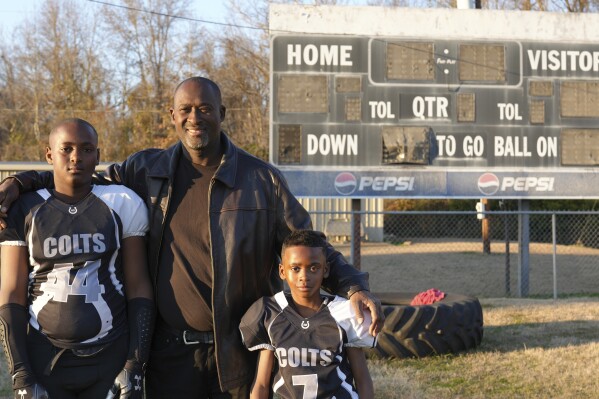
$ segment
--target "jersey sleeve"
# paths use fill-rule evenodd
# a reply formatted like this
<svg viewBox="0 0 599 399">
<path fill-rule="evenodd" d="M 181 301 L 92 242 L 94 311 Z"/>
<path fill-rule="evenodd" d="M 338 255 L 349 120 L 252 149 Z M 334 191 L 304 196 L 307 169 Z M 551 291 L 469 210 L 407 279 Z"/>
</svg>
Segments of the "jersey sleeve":
<svg viewBox="0 0 599 399">
<path fill-rule="evenodd" d="M 149 229 L 149 220 L 147 208 L 142 199 L 132 190 L 122 185 L 111 185 L 107 186 L 93 186 L 97 196 L 118 214 L 123 224 L 123 239 L 133 236 L 145 236 Z"/>
<path fill-rule="evenodd" d="M 337 296 L 329 305 L 330 310 L 332 315 L 336 320 L 339 326 L 346 332 L 347 341 L 343 346 L 352 347 L 374 347 L 376 343 L 376 339 L 369 332 L 369 328 L 372 322 L 371 316 L 368 310 L 364 310 L 364 320 L 362 324 L 358 324 L 357 317 L 355 312 L 349 300 L 344 299 Z"/>
<path fill-rule="evenodd" d="M 275 349 L 270 340 L 265 323 L 267 316 L 267 309 L 266 302 L 267 298 L 261 298 L 250 307 L 243 316 L 239 327 L 244 345 L 251 351 L 265 349 L 274 351 Z"/>
</svg>

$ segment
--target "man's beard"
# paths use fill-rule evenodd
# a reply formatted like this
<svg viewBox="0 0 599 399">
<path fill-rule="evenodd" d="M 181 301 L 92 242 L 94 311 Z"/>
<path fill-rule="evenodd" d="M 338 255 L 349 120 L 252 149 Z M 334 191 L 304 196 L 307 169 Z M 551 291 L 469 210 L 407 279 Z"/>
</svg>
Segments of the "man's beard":
<svg viewBox="0 0 599 399">
<path fill-rule="evenodd" d="M 205 133 L 197 137 L 186 137 L 185 139 L 186 147 L 191 150 L 201 150 L 207 147 L 210 141 L 210 139 L 207 133 Z"/>
</svg>

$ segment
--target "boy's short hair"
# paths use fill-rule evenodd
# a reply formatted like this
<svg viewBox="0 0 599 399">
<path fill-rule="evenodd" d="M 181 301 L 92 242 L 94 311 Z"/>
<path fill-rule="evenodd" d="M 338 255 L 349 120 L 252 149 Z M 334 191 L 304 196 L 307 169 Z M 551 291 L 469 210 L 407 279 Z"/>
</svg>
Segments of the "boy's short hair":
<svg viewBox="0 0 599 399">
<path fill-rule="evenodd" d="M 89 122 L 83 119 L 74 117 L 72 118 L 66 118 L 59 121 L 54 127 L 51 131 L 51 133 L 55 132 L 57 129 L 63 126 L 68 124 L 73 123 L 80 125 L 86 126 L 91 129 L 91 131 L 96 135 L 94 136 L 98 137 L 98 134 L 94 126 Z"/>
<path fill-rule="evenodd" d="M 301 246 L 317 248 L 322 248 L 326 254 L 327 243 L 325 234 L 319 231 L 304 229 L 302 230 L 296 230 L 292 232 L 289 236 L 287 236 L 283 242 L 282 249 L 283 253 L 288 247 Z"/>
</svg>

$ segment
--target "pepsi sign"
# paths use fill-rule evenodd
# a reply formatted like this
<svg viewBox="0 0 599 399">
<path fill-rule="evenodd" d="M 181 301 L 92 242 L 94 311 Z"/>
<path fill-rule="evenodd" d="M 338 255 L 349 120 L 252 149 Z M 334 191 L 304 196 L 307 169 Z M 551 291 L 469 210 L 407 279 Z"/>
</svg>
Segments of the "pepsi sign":
<svg viewBox="0 0 599 399">
<path fill-rule="evenodd" d="M 481 193 L 488 196 L 495 194 L 499 188 L 499 180 L 495 174 L 491 173 L 485 173 L 478 178 L 478 187 Z"/>
<path fill-rule="evenodd" d="M 352 194 L 356 190 L 357 184 L 357 180 L 355 176 L 351 173 L 347 172 L 343 172 L 338 174 L 334 182 L 334 186 L 337 192 L 342 195 L 346 196 Z"/>
<path fill-rule="evenodd" d="M 334 184 L 335 190 L 340 194 L 344 196 L 351 195 L 358 190 L 358 194 L 366 191 L 383 192 L 393 191 L 396 192 L 414 191 L 415 178 L 412 176 L 377 175 L 372 176 L 370 175 L 362 176 L 358 179 L 355 175 L 349 172 L 341 172 L 335 177 Z"/>
</svg>

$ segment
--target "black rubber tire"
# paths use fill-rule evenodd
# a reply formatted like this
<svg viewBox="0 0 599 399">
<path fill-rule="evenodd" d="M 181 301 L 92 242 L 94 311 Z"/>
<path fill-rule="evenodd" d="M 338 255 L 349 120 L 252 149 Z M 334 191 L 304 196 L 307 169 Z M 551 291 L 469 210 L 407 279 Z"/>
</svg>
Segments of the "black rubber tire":
<svg viewBox="0 0 599 399">
<path fill-rule="evenodd" d="M 443 300 L 430 305 L 411 306 L 410 302 L 417 293 L 373 293 L 382 301 L 382 306 L 386 319 L 382 331 L 378 334 L 376 347 L 368 352 L 380 357 L 395 358 L 423 357 L 427 356 L 461 352 L 476 347 L 481 343 L 483 335 L 483 317 L 482 308 L 478 299 L 468 296 L 448 293 Z"/>
</svg>

